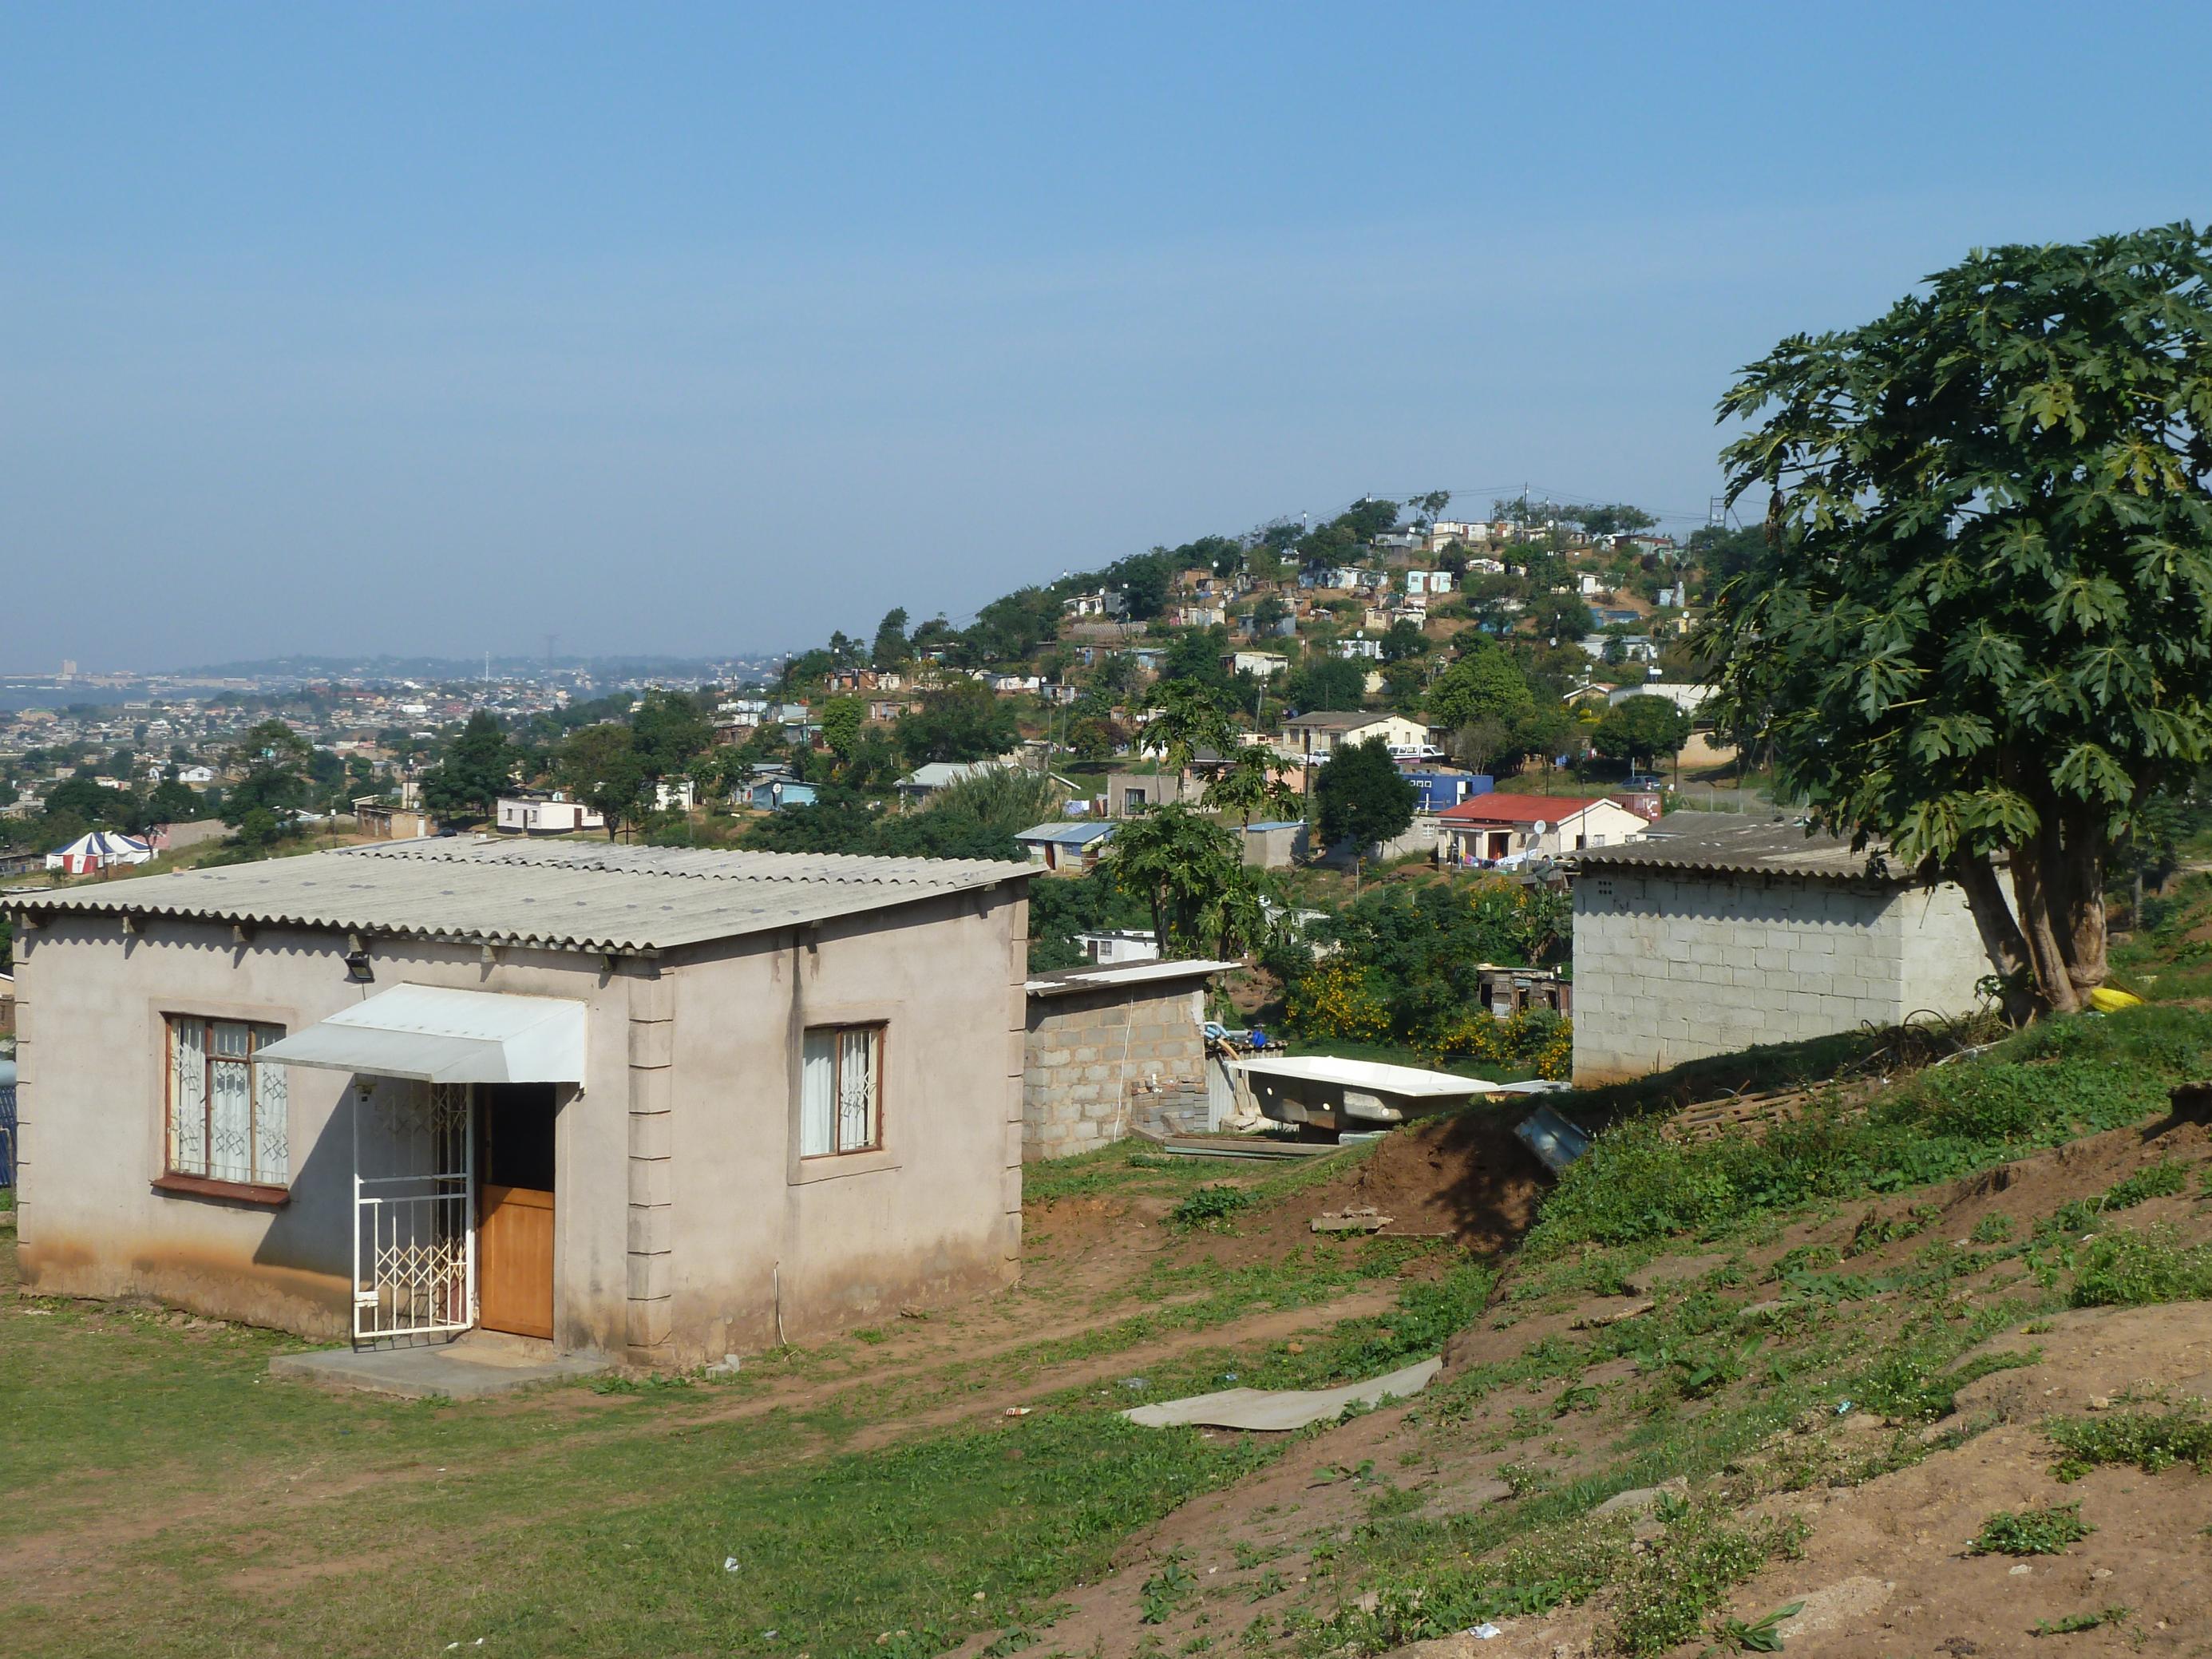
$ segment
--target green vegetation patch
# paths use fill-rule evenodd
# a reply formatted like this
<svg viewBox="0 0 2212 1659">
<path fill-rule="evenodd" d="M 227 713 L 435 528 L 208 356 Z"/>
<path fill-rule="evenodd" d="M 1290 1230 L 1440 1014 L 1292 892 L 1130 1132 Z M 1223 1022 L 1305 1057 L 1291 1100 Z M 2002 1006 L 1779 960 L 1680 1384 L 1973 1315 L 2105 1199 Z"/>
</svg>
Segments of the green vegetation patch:
<svg viewBox="0 0 2212 1659">
<path fill-rule="evenodd" d="M 2076 1307 L 2130 1306 L 2212 1298 L 2212 1246 L 2182 1247 L 2170 1228 L 2159 1227 L 2142 1233 L 2118 1231 L 2100 1235 L 2090 1242 L 2070 1292 Z"/>
<path fill-rule="evenodd" d="M 2200 1401 L 2158 1411 L 2121 1409 L 2079 1419 L 2053 1419 L 2045 1425 L 2045 1432 L 2065 1455 L 2057 1470 L 2063 1480 L 2077 1479 L 2093 1467 L 2108 1465 L 2130 1466 L 2154 1474 L 2185 1462 L 2201 1473 L 2212 1473 L 2212 1424 Z"/>
<path fill-rule="evenodd" d="M 2081 1521 L 2079 1502 L 2019 1511 L 1996 1511 L 1987 1516 L 1969 1549 L 1974 1554 L 2000 1554 L 2016 1557 L 2062 1554 L 2072 1544 L 2087 1538 L 2095 1528 Z"/>
<path fill-rule="evenodd" d="M 1820 1200 L 1899 1192 L 1972 1172 L 2079 1136 L 2137 1121 L 2161 1109 L 2174 1082 L 2201 1073 L 2212 1053 L 2212 1013 L 2174 1007 L 2144 1007 L 2109 1017 L 2050 1022 L 2015 1036 L 1990 1055 L 1921 1073 L 1857 1112 L 1834 1100 L 1813 1104 L 1798 1121 L 1775 1124 L 1763 1137 L 1736 1133 L 1692 1145 L 1668 1140 L 1650 1120 L 1632 1120 L 1597 1136 L 1589 1153 L 1566 1171 L 1523 1249 L 1535 1261 L 1583 1244 L 1618 1245 L 1680 1236 L 1713 1237 L 1755 1217 Z"/>
</svg>

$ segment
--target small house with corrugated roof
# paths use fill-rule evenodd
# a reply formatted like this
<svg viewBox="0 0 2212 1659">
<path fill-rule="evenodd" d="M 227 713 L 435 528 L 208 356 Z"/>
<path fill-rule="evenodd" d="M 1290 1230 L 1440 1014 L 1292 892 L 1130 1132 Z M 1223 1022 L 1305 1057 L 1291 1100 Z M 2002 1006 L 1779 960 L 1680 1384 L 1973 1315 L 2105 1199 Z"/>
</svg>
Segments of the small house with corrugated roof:
<svg viewBox="0 0 2212 1659">
<path fill-rule="evenodd" d="M 41 1293 L 155 1297 L 199 1312 L 365 1346 L 441 1344 L 475 1329 L 644 1364 L 687 1364 L 999 1288 L 1016 1275 L 1020 1224 L 1027 868 L 1018 864 L 485 840 L 394 842 L 100 885 L 7 894 L 16 924 L 20 1079 L 19 1268 Z"/>
</svg>

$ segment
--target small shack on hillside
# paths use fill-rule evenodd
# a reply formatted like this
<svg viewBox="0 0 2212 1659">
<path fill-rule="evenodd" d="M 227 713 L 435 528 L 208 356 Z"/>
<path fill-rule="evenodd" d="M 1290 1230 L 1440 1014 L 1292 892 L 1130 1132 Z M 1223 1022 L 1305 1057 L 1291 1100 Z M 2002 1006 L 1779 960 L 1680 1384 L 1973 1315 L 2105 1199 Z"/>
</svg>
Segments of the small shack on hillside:
<svg viewBox="0 0 2212 1659">
<path fill-rule="evenodd" d="M 1139 1129 L 1158 1134 L 1209 1127 L 1212 1121 L 1205 1037 L 1205 994 L 1211 977 L 1236 965 L 1228 962 L 1195 959 L 1147 962 L 1032 975 L 1026 982 L 1027 1029 L 1023 1095 L 1022 1152 L 1024 1161 L 1038 1161 L 1096 1149 Z"/>
<path fill-rule="evenodd" d="M 1932 1015 L 1954 1016 L 1973 1011 L 1991 962 L 1960 888 L 1886 868 L 1877 856 L 1832 836 L 1809 836 L 1799 821 L 1686 811 L 1667 815 L 1636 842 L 1583 851 L 1574 892 L 1573 1081 L 1579 1086 L 1629 1079 L 1708 1055 Z"/>
</svg>

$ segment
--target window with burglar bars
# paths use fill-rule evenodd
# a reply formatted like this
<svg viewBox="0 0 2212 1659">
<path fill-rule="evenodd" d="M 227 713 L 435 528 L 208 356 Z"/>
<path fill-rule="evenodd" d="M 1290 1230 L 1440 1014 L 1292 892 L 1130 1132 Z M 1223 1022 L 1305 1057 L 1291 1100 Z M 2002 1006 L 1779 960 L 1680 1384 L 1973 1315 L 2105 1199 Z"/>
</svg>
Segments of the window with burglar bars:
<svg viewBox="0 0 2212 1659">
<path fill-rule="evenodd" d="M 166 1165 L 169 1173 L 241 1184 L 283 1186 L 289 1183 L 286 1069 L 280 1065 L 256 1066 L 252 1055 L 284 1036 L 281 1026 L 171 1014 L 167 1018 L 169 1053 Z"/>
<path fill-rule="evenodd" d="M 875 1024 L 811 1028 L 805 1032 L 802 1070 L 800 1153 L 805 1158 L 877 1150 L 881 1146 L 881 1080 L 884 1026 Z"/>
</svg>

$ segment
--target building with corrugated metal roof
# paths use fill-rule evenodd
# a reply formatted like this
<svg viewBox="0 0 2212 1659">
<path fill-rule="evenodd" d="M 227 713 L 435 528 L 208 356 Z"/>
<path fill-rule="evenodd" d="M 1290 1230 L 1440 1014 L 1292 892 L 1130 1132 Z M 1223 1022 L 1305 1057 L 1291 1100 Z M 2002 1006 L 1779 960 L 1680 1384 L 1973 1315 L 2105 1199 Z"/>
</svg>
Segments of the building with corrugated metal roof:
<svg viewBox="0 0 2212 1659">
<path fill-rule="evenodd" d="M 1019 1241 L 1027 866 L 1014 864 L 445 838 L 386 844 L 5 898 L 17 921 L 21 1088 L 20 1263 L 28 1283 L 58 1294 L 153 1296 L 203 1313 L 370 1346 L 440 1343 L 479 1328 L 641 1364 L 686 1364 L 994 1289 L 1016 1276 Z"/>
<path fill-rule="evenodd" d="M 1848 840 L 1808 830 L 1802 821 L 1758 815 L 1681 811 L 1666 815 L 1635 841 L 1582 851 L 1574 890 L 1573 1079 L 1579 1085 L 1623 1080 L 1705 1056 L 1852 1030 L 1971 1012 L 1979 1003 L 1978 984 L 1994 968 L 1961 889 L 1887 863 L 1879 847 L 1854 850 Z"/>
</svg>

